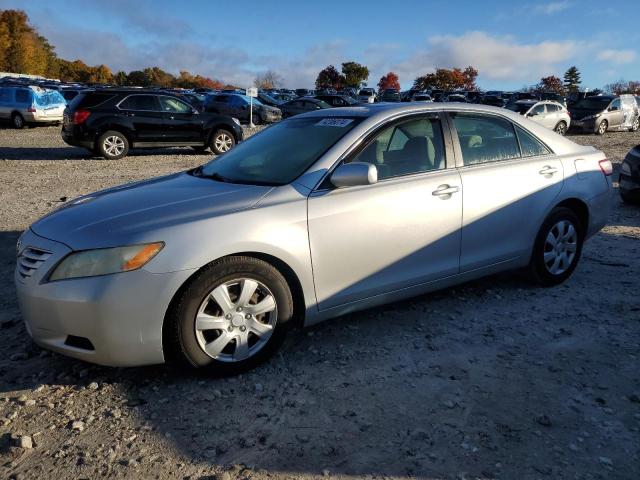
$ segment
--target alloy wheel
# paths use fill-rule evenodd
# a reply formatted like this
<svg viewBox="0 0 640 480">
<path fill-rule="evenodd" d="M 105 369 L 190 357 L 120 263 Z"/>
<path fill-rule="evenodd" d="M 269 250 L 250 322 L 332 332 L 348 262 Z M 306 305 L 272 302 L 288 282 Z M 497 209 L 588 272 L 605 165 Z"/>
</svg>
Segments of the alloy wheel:
<svg viewBox="0 0 640 480">
<path fill-rule="evenodd" d="M 606 121 L 603 121 L 599 124 L 598 129 L 598 133 L 602 135 L 602 134 L 606 133 L 607 128 L 607 124 Z"/>
<path fill-rule="evenodd" d="M 214 141 L 216 149 L 222 152 L 226 152 L 230 150 L 233 145 L 233 140 L 229 135 L 225 133 L 221 133 L 215 137 Z"/>
<path fill-rule="evenodd" d="M 110 156 L 114 157 L 122 154 L 125 149 L 125 145 L 123 139 L 117 136 L 113 135 L 106 138 L 103 143 L 104 151 Z"/>
<path fill-rule="evenodd" d="M 545 241 L 543 257 L 545 266 L 551 275 L 561 275 L 570 268 L 575 259 L 578 245 L 578 235 L 575 227 L 569 220 L 559 220 L 549 231 Z"/>
<path fill-rule="evenodd" d="M 637 131 L 640 127 L 640 117 L 637 117 L 634 121 L 632 125 L 631 130 L 633 132 Z"/>
<path fill-rule="evenodd" d="M 205 353 L 216 360 L 224 362 L 237 362 L 245 360 L 254 355 L 266 345 L 275 328 L 277 319 L 277 307 L 275 298 L 266 285 L 254 279 L 248 278 L 239 278 L 222 283 L 210 291 L 200 305 L 195 320 L 195 333 L 198 344 Z"/>
<path fill-rule="evenodd" d="M 556 127 L 555 129 L 556 133 L 557 133 L 564 136 L 566 133 L 567 128 L 565 123 L 564 122 L 560 122 Z"/>
<path fill-rule="evenodd" d="M 15 115 L 13 119 L 14 126 L 19 129 L 20 127 L 21 129 L 24 125 L 24 121 L 22 116 L 20 115 Z"/>
</svg>

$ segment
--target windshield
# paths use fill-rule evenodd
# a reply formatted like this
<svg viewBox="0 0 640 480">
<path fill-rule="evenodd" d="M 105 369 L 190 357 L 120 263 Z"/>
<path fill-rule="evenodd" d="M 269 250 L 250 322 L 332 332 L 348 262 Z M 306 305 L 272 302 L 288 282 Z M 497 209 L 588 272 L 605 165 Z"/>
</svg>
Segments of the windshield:
<svg viewBox="0 0 640 480">
<path fill-rule="evenodd" d="M 531 107 L 533 105 L 529 104 L 521 104 L 515 103 L 513 104 L 507 105 L 507 109 L 511 110 L 518 113 L 522 115 L 526 113 Z"/>
<path fill-rule="evenodd" d="M 611 98 L 602 98 L 593 97 L 589 98 L 586 98 L 579 101 L 575 106 L 576 109 L 594 110 L 598 111 L 603 110 L 607 107 L 611 100 Z"/>
<path fill-rule="evenodd" d="M 358 118 L 336 117 L 310 117 L 306 118 L 292 118 L 269 127 L 262 132 L 239 144 L 233 149 L 194 171 L 194 175 L 232 183 L 241 183 L 263 185 L 284 185 L 290 183 L 303 173 L 331 147 L 362 120 Z"/>
</svg>

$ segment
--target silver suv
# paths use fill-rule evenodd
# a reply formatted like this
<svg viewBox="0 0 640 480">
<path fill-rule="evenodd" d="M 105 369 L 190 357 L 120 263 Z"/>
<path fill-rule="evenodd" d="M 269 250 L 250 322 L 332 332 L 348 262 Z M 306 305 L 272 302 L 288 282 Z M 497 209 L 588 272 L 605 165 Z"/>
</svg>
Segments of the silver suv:
<svg viewBox="0 0 640 480">
<path fill-rule="evenodd" d="M 602 96 L 588 97 L 569 107 L 569 111 L 572 117 L 572 126 L 581 130 L 594 133 L 601 135 L 608 131 L 628 131 L 635 132 L 640 128 L 639 109 L 636 101 L 633 95 L 609 96 Z"/>
</svg>

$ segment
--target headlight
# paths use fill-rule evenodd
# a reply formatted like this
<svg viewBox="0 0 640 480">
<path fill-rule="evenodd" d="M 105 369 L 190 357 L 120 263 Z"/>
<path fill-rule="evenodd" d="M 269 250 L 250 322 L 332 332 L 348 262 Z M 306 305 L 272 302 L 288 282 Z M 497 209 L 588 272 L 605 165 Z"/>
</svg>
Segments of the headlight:
<svg viewBox="0 0 640 480">
<path fill-rule="evenodd" d="M 240 126 L 241 125 L 239 119 L 238 119 L 234 117 L 232 117 L 232 121 L 238 125 Z"/>
<path fill-rule="evenodd" d="M 72 253 L 66 257 L 55 269 L 50 277 L 51 281 L 64 279 L 95 276 L 135 270 L 140 268 L 150 261 L 164 246 L 163 242 L 154 243 L 121 247 L 89 250 Z"/>
</svg>

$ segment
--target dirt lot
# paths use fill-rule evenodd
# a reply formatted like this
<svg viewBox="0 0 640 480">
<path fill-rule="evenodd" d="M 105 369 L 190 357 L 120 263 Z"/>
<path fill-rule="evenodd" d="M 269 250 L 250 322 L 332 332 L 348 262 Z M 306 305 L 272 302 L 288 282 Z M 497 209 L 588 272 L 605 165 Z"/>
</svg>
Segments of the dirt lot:
<svg viewBox="0 0 640 480">
<path fill-rule="evenodd" d="M 107 186 L 181 170 L 203 163 L 208 158 L 181 148 L 137 154 L 120 161 L 104 161 L 62 144 L 56 127 L 22 130 L 0 129 L 0 199 L 0 478 L 135 478 L 242 479 L 339 477 L 470 479 L 640 479 L 640 305 L 638 294 L 640 263 L 640 208 L 624 206 L 616 199 L 609 226 L 586 245 L 580 266 L 568 283 L 553 289 L 534 288 L 518 275 L 500 275 L 446 291 L 327 322 L 310 331 L 295 331 L 271 363 L 237 378 L 211 379 L 163 366 L 133 369 L 102 368 L 55 355 L 31 345 L 18 311 L 13 285 L 15 243 L 20 231 L 60 202 Z M 612 133 L 604 137 L 574 136 L 575 142 L 596 145 L 617 163 L 633 145 L 640 143 L 640 134 Z"/>
</svg>

